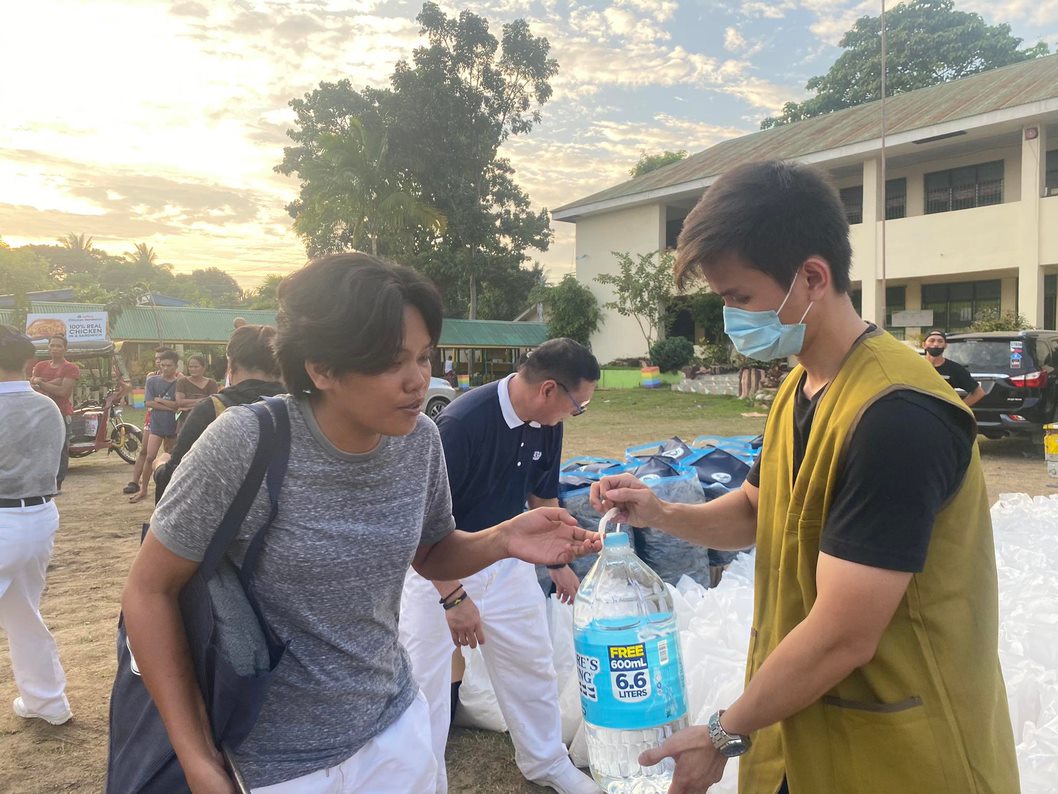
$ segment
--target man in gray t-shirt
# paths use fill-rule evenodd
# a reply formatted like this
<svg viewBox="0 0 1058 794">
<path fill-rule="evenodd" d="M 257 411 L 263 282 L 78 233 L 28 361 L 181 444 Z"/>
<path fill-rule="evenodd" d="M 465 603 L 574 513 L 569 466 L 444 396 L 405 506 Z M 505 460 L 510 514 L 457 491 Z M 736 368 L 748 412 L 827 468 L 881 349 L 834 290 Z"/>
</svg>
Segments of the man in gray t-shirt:
<svg viewBox="0 0 1058 794">
<path fill-rule="evenodd" d="M 265 786 L 338 764 L 395 721 L 413 701 L 417 692 L 406 653 L 398 641 L 396 624 L 403 578 L 419 545 L 436 543 L 454 529 L 445 464 L 436 426 L 422 415 L 409 436 L 383 438 L 373 451 L 361 454 L 343 453 L 326 439 L 307 403 L 287 396 L 292 436 L 288 471 L 281 491 L 279 513 L 268 531 L 254 581 L 265 617 L 278 636 L 289 643 L 256 726 L 235 755 L 252 786 Z M 155 512 L 150 530 L 167 549 L 185 559 L 200 561 L 222 517 L 246 476 L 258 440 L 257 420 L 247 408 L 235 407 L 225 412 L 205 430 L 178 468 Z M 269 516 L 267 488 L 263 485 L 230 555 L 240 564 L 249 538 Z M 367 515 L 363 505 L 375 506 Z"/>
</svg>

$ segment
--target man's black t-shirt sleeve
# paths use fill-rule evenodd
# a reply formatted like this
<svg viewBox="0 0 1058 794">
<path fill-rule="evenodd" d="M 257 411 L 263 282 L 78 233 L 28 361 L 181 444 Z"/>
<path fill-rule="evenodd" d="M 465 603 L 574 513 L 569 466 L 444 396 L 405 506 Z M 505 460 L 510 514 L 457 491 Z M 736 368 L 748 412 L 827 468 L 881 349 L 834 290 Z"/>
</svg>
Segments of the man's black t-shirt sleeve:
<svg viewBox="0 0 1058 794">
<path fill-rule="evenodd" d="M 873 567 L 915 572 L 923 568 L 936 514 L 958 489 L 969 465 L 973 440 L 967 417 L 956 407 L 914 392 L 902 390 L 882 399 L 866 411 L 853 434 L 821 539 L 821 550 L 833 556 Z M 759 458 L 746 478 L 751 485 L 760 487 Z"/>
<path fill-rule="evenodd" d="M 866 411 L 853 434 L 821 537 L 820 550 L 830 555 L 869 566 L 915 573 L 923 569 L 936 515 L 960 487 L 970 461 L 973 439 L 970 420 L 961 410 L 937 399 L 909 391 L 899 391 L 880 400 Z"/>
<path fill-rule="evenodd" d="M 958 363 L 947 360 L 938 369 L 941 374 L 947 376 L 948 381 L 953 388 L 963 389 L 968 395 L 973 393 L 978 388 L 979 384 L 971 375 L 967 369 Z"/>
</svg>

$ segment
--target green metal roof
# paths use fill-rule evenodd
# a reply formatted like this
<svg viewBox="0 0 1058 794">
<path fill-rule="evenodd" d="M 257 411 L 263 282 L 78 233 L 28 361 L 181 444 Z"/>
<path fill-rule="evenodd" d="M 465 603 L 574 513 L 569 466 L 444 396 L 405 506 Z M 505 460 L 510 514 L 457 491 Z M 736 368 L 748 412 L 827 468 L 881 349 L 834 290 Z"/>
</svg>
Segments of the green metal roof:
<svg viewBox="0 0 1058 794">
<path fill-rule="evenodd" d="M 445 318 L 438 347 L 495 348 L 534 348 L 549 339 L 547 323 L 482 320 L 449 319 Z"/>
<path fill-rule="evenodd" d="M 276 312 L 238 309 L 210 309 L 191 307 L 133 307 L 124 309 L 116 321 L 112 321 L 111 338 L 116 341 L 156 342 L 160 339 L 168 343 L 198 343 L 225 344 L 232 333 L 234 318 L 242 317 L 252 324 L 276 325 Z M 530 348 L 538 346 L 548 339 L 547 323 L 476 320 L 444 319 L 439 346 L 477 348 Z M 33 301 L 29 313 L 74 313 L 105 311 L 105 306 L 95 304 Z M 13 310 L 0 310 L 0 322 L 10 323 L 13 318 Z"/>
<path fill-rule="evenodd" d="M 553 214 L 568 213 L 584 205 L 646 193 L 717 176 L 742 163 L 768 159 L 791 159 L 881 138 L 880 102 L 876 101 L 821 116 L 728 140 L 680 161 L 554 209 Z M 1058 97 L 1058 58 L 1056 54 L 890 97 L 886 103 L 886 132 L 891 135 Z"/>
</svg>

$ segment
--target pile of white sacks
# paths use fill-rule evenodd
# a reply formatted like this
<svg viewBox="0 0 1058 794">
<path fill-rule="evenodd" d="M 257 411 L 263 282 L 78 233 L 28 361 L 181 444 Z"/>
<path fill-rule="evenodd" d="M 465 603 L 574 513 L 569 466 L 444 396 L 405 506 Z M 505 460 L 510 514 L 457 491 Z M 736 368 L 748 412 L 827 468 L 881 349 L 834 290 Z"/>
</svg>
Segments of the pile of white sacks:
<svg viewBox="0 0 1058 794">
<path fill-rule="evenodd" d="M 1024 794 L 1053 793 L 1058 775 L 1058 496 L 1031 498 L 1023 494 L 1004 494 L 992 508 L 1000 593 L 1000 655 L 1005 677 Z M 673 590 L 685 663 L 691 722 L 702 724 L 717 707 L 731 703 L 742 691 L 753 599 L 753 556 L 740 554 L 716 589 L 708 590 L 685 576 Z M 588 766 L 575 673 L 572 634 L 572 609 L 552 599 L 548 606 L 558 674 L 564 738 L 577 765 Z M 460 693 L 461 706 L 456 724 L 506 731 L 479 652 L 462 649 L 468 663 Z M 734 794 L 737 781 L 737 760 L 728 765 L 723 781 L 710 790 L 711 794 Z"/>
</svg>

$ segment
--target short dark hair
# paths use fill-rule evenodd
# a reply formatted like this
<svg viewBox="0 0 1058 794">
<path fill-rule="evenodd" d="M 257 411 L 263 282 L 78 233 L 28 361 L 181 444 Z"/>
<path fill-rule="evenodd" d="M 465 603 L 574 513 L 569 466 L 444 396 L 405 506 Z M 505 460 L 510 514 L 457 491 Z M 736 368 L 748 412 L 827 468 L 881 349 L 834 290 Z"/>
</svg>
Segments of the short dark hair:
<svg viewBox="0 0 1058 794">
<path fill-rule="evenodd" d="M 279 379 L 279 369 L 276 359 L 274 344 L 277 331 L 273 326 L 244 324 L 238 328 L 231 334 L 226 350 L 226 356 L 230 364 L 234 364 L 242 369 L 267 373 L 275 379 Z"/>
<path fill-rule="evenodd" d="M 154 348 L 154 353 L 159 354 L 167 352 L 173 352 L 172 349 L 164 345 L 160 345 Z"/>
<path fill-rule="evenodd" d="M 315 394 L 317 390 L 306 370 L 306 362 L 313 362 L 333 377 L 351 373 L 378 374 L 392 365 L 400 352 L 404 339 L 404 308 L 411 305 L 421 313 L 432 343 L 436 345 L 440 337 L 442 322 L 441 296 L 431 281 L 411 268 L 386 262 L 364 253 L 342 253 L 317 257 L 282 281 L 278 291 L 280 307 L 277 316 L 276 354 L 284 380 L 291 394 Z"/>
<path fill-rule="evenodd" d="M 54 340 L 59 340 L 63 343 L 64 347 L 68 349 L 68 341 L 66 336 L 62 334 L 54 334 L 49 337 L 48 341 L 49 343 Z"/>
<path fill-rule="evenodd" d="M 167 360 L 175 363 L 179 361 L 179 355 L 175 351 L 171 350 L 166 350 L 159 353 L 158 356 L 159 360 L 163 361 Z"/>
<path fill-rule="evenodd" d="M 0 369 L 11 372 L 23 370 L 29 360 L 35 357 L 35 348 L 31 340 L 12 326 L 0 323 Z"/>
<path fill-rule="evenodd" d="M 536 348 L 525 358 L 518 370 L 529 382 L 539 383 L 545 380 L 552 379 L 571 389 L 577 387 L 581 381 L 597 382 L 600 378 L 601 372 L 598 362 L 590 350 L 574 340 L 567 338 L 557 338 L 548 341 Z"/>
<path fill-rule="evenodd" d="M 752 267 L 770 276 L 788 290 L 805 259 L 815 255 L 829 262 L 835 291 L 846 294 L 850 287 L 851 248 L 848 222 L 837 191 L 822 172 L 807 165 L 778 161 L 765 161 L 741 165 L 725 173 L 710 187 L 686 218 L 677 242 L 676 283 L 681 288 L 701 273 L 701 269 L 728 254 L 736 254 Z"/>
<path fill-rule="evenodd" d="M 190 363 L 192 360 L 197 361 L 204 369 L 207 365 L 207 361 L 204 355 L 198 354 L 193 354 L 186 357 L 185 363 Z"/>
</svg>

